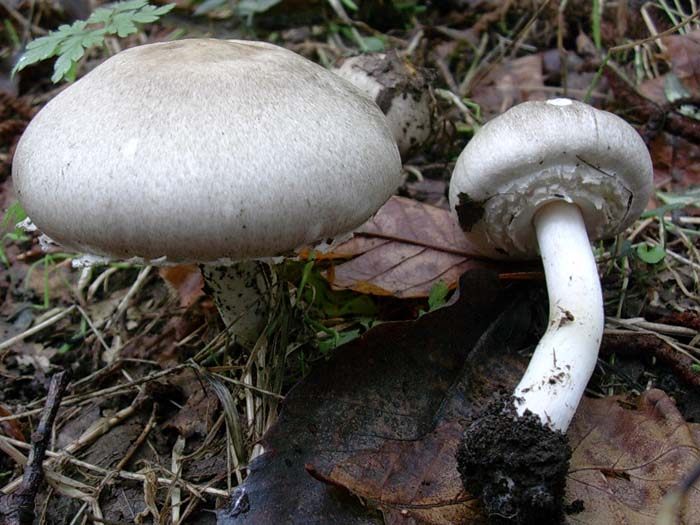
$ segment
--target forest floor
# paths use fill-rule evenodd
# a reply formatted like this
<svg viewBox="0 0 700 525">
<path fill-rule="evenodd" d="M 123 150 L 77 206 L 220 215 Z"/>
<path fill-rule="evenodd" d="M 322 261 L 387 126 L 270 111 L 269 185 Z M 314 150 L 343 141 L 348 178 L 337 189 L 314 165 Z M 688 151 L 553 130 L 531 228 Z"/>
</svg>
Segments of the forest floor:
<svg viewBox="0 0 700 525">
<path fill-rule="evenodd" d="M 620 236 L 594 245 L 607 307 L 605 332 L 598 366 L 567 437 L 573 449 L 565 500 L 568 523 L 699 523 L 700 490 L 689 477 L 700 461 L 700 14 L 696 2 L 597 2 L 436 0 L 431 2 L 281 0 L 178 2 L 171 12 L 123 37 L 109 36 L 83 56 L 67 74 L 80 77 L 117 51 L 140 44 L 192 37 L 259 39 L 282 45 L 326 67 L 362 52 L 394 51 L 428 72 L 435 108 L 430 142 L 404 160 L 405 179 L 398 193 L 354 238 L 324 256 L 306 251 L 280 265 L 277 301 L 267 327 L 251 352 L 233 344 L 195 266 L 157 267 L 119 263 L 80 269 L 70 264 L 76 254 L 40 247 L 37 235 L 13 227 L 23 216 L 12 191 L 11 158 L 23 129 L 40 108 L 71 83 L 51 81 L 53 60 L 40 61 L 11 76 L 10 71 L 30 40 L 89 16 L 96 6 L 86 0 L 2 0 L 0 38 L 0 203 L 5 211 L 0 261 L 0 490 L 17 491 L 54 374 L 69 369 L 71 378 L 57 414 L 44 466 L 47 481 L 37 485 L 34 523 L 216 523 L 238 523 L 484 523 L 481 506 L 461 483 L 453 458 L 463 429 L 482 405 L 516 384 L 546 320 L 544 280 L 538 263 L 493 264 L 474 257 L 448 207 L 447 189 L 456 158 L 481 125 L 519 102 L 569 96 L 616 113 L 640 131 L 654 162 L 655 193 L 642 217 Z"/>
</svg>

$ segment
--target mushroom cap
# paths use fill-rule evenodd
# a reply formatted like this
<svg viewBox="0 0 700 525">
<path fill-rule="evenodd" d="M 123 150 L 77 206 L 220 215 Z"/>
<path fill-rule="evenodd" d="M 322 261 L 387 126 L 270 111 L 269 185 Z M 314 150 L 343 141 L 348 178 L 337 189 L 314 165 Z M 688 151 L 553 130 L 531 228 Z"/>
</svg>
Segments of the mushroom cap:
<svg viewBox="0 0 700 525">
<path fill-rule="evenodd" d="M 69 249 L 112 258 L 138 258 L 176 262 L 209 262 L 273 256 L 311 242 L 352 230 L 372 215 L 394 191 L 400 182 L 401 163 L 397 149 L 382 112 L 358 90 L 329 71 L 288 50 L 261 42 L 196 39 L 139 46 L 116 54 L 59 94 L 31 122 L 18 145 L 12 169 L 16 194 L 33 222 L 48 236 Z"/>
<path fill-rule="evenodd" d="M 485 255 L 493 257 L 537 257 L 538 247 L 532 219 L 539 208 L 553 200 L 564 200 L 575 204 L 581 209 L 590 240 L 612 237 L 631 224 L 645 208 L 653 188 L 653 169 L 649 153 L 640 135 L 621 118 L 583 103 L 567 99 L 554 99 L 545 102 L 532 101 L 519 104 L 486 124 L 470 141 L 459 157 L 452 175 L 449 198 L 462 226 L 479 245 Z"/>
<path fill-rule="evenodd" d="M 359 55 L 347 58 L 333 72 L 350 82 L 373 99 L 385 114 L 402 156 L 405 156 L 427 141 L 431 134 L 432 109 L 429 85 L 421 72 L 404 59 L 399 58 L 394 51 L 387 54 L 380 53 Z"/>
</svg>

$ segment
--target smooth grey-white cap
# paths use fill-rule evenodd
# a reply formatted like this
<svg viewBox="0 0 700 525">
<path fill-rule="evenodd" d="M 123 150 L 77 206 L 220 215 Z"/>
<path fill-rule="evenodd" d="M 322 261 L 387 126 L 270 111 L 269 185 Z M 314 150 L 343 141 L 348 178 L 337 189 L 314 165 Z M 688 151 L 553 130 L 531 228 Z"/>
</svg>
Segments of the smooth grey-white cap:
<svg viewBox="0 0 700 525">
<path fill-rule="evenodd" d="M 270 256 L 353 229 L 373 214 L 400 184 L 400 156 L 381 110 L 352 86 L 325 69 L 286 49 L 260 42 L 194 39 L 140 46 L 116 54 L 55 97 L 32 119 L 17 148 L 13 165 L 14 188 L 29 217 L 46 235 L 69 249 L 112 258 L 138 258 L 176 262 L 236 260 Z"/>
<path fill-rule="evenodd" d="M 567 99 L 553 99 L 548 101 L 533 101 L 519 104 L 486 124 L 470 141 L 459 157 L 452 175 L 449 197 L 452 209 L 456 211 L 463 227 L 478 244 L 485 254 L 492 257 L 536 257 L 539 252 L 532 220 L 538 208 L 554 200 L 563 200 L 576 204 L 581 210 L 591 240 L 614 236 L 632 223 L 644 209 L 653 189 L 653 169 L 649 153 L 641 137 L 627 122 L 613 114 L 580 102 Z"/>
</svg>

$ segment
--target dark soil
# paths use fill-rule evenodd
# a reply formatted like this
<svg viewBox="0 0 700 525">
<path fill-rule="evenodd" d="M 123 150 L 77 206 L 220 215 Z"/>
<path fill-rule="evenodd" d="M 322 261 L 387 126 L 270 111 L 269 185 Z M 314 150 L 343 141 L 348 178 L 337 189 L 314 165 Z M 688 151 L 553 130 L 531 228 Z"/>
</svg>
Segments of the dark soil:
<svg viewBox="0 0 700 525">
<path fill-rule="evenodd" d="M 457 453 L 458 468 L 465 488 L 480 497 L 485 513 L 492 523 L 536 524 L 541 525 L 562 523 L 564 514 L 563 499 L 571 451 L 565 435 L 542 425 L 538 417 L 528 412 L 522 417 L 517 416 L 511 396 L 501 396 L 467 427 Z"/>
<path fill-rule="evenodd" d="M 392 102 L 399 96 L 406 97 L 410 96 L 415 100 L 419 100 L 429 88 L 428 79 L 433 79 L 434 75 L 429 71 L 423 68 L 418 68 L 401 59 L 394 50 L 382 55 L 367 55 L 362 62 L 355 66 L 362 69 L 384 87 L 376 98 L 376 103 L 385 114 L 390 110 Z"/>
</svg>

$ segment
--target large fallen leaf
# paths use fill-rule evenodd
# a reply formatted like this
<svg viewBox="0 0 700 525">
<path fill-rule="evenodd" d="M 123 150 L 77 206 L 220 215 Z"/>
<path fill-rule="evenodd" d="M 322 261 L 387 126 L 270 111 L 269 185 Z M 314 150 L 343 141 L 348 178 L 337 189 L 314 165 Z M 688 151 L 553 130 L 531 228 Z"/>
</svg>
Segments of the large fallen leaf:
<svg viewBox="0 0 700 525">
<path fill-rule="evenodd" d="M 382 510 L 387 524 L 404 523 L 407 518 L 414 524 L 448 525 L 459 523 L 472 523 L 480 520 L 479 502 L 464 490 L 455 465 L 455 456 L 463 431 L 463 425 L 455 422 L 442 425 L 422 439 L 415 440 L 389 439 L 378 449 L 360 451 L 332 468 L 327 472 L 317 472 L 315 465 L 307 466 L 311 474 L 321 481 L 342 487 Z"/>
<path fill-rule="evenodd" d="M 457 303 L 410 322 L 388 323 L 371 330 L 364 337 L 338 349 L 335 357 L 317 368 L 286 397 L 279 420 L 264 438 L 265 453 L 253 462 L 249 477 L 233 494 L 228 507 L 219 511 L 219 525 L 284 523 L 449 525 L 484 523 L 477 501 L 463 488 L 453 459 L 465 424 L 500 391 L 511 391 L 521 376 L 527 358 L 515 352 L 529 341 L 531 312 L 537 310 L 530 298 L 512 287 L 501 289 L 488 274 L 476 271 L 465 274 L 460 287 L 462 293 Z M 653 524 L 664 493 L 678 482 L 700 457 L 697 442 L 700 426 L 686 424 L 669 399 L 661 391 L 651 391 L 634 403 L 615 398 L 584 400 L 569 433 L 574 452 L 568 483 L 567 503 L 584 509 L 567 517 L 571 523 L 590 524 L 614 523 Z M 688 499 L 686 509 L 700 506 L 700 492 L 694 491 Z"/>
<path fill-rule="evenodd" d="M 358 292 L 379 295 L 391 295 L 401 298 L 428 297 L 433 284 L 441 281 L 454 289 L 461 274 L 470 269 L 505 267 L 501 264 L 478 258 L 480 253 L 477 247 L 466 237 L 455 219 L 448 210 L 400 197 L 392 197 L 373 217 L 358 230 L 352 239 L 334 248 L 327 258 L 355 258 L 337 266 L 325 275 L 335 289 L 351 289 Z"/>
<path fill-rule="evenodd" d="M 700 460 L 700 425 L 686 423 L 671 399 L 658 389 L 646 392 L 633 404 L 619 398 L 588 400 L 582 404 L 568 433 L 573 452 L 567 487 L 569 501 L 583 500 L 584 511 L 568 518 L 572 524 L 632 523 L 636 525 L 655 525 L 663 496 L 683 479 Z M 700 507 L 700 488 L 691 488 L 685 503 L 683 524 L 700 523 L 696 512 Z"/>
<path fill-rule="evenodd" d="M 572 509 L 575 501 L 583 504 L 583 511 L 568 517 L 568 523 L 591 525 L 613 523 L 628 523 L 638 525 L 654 525 L 660 510 L 663 496 L 680 482 L 700 460 L 700 425 L 686 423 L 670 398 L 660 390 L 652 390 L 641 396 L 635 404 L 621 398 L 584 399 L 568 433 L 573 452 L 567 483 L 567 502 Z M 410 442 L 388 441 L 377 450 L 365 450 L 334 466 L 323 478 L 389 510 L 387 523 L 398 523 L 409 514 L 419 523 L 447 525 L 467 522 L 468 518 L 477 519 L 478 515 L 467 511 L 468 497 L 461 489 L 461 484 L 452 462 L 461 434 L 462 425 L 447 422 L 423 439 Z M 690 509 L 700 508 L 700 490 L 694 487 L 685 502 L 685 523 L 694 523 Z M 468 510 L 478 512 L 477 506 Z"/>
<path fill-rule="evenodd" d="M 498 285 L 493 274 L 477 271 L 466 274 L 460 285 L 462 293 L 456 304 L 426 315 L 416 321 L 381 324 L 356 341 L 337 349 L 333 359 L 319 366 L 288 394 L 277 422 L 264 438 L 265 454 L 253 461 L 248 479 L 233 493 L 229 506 L 218 514 L 220 525 L 288 523 L 309 524 L 379 524 L 388 521 L 411 518 L 414 523 L 458 523 L 478 519 L 473 498 L 462 491 L 453 455 L 463 425 L 498 389 L 514 384 L 523 371 L 512 351 L 522 345 L 530 320 L 530 304 Z M 346 478 L 354 477 L 352 465 L 363 466 L 372 477 L 371 487 L 387 486 L 381 497 L 368 498 L 366 505 L 349 491 L 350 483 L 325 484 L 314 478 L 329 479 L 337 465 L 345 466 Z M 374 493 L 351 485 L 357 494 Z M 465 370 L 465 361 L 470 354 L 471 365 Z M 506 300 L 515 305 L 505 310 Z"/>
</svg>

